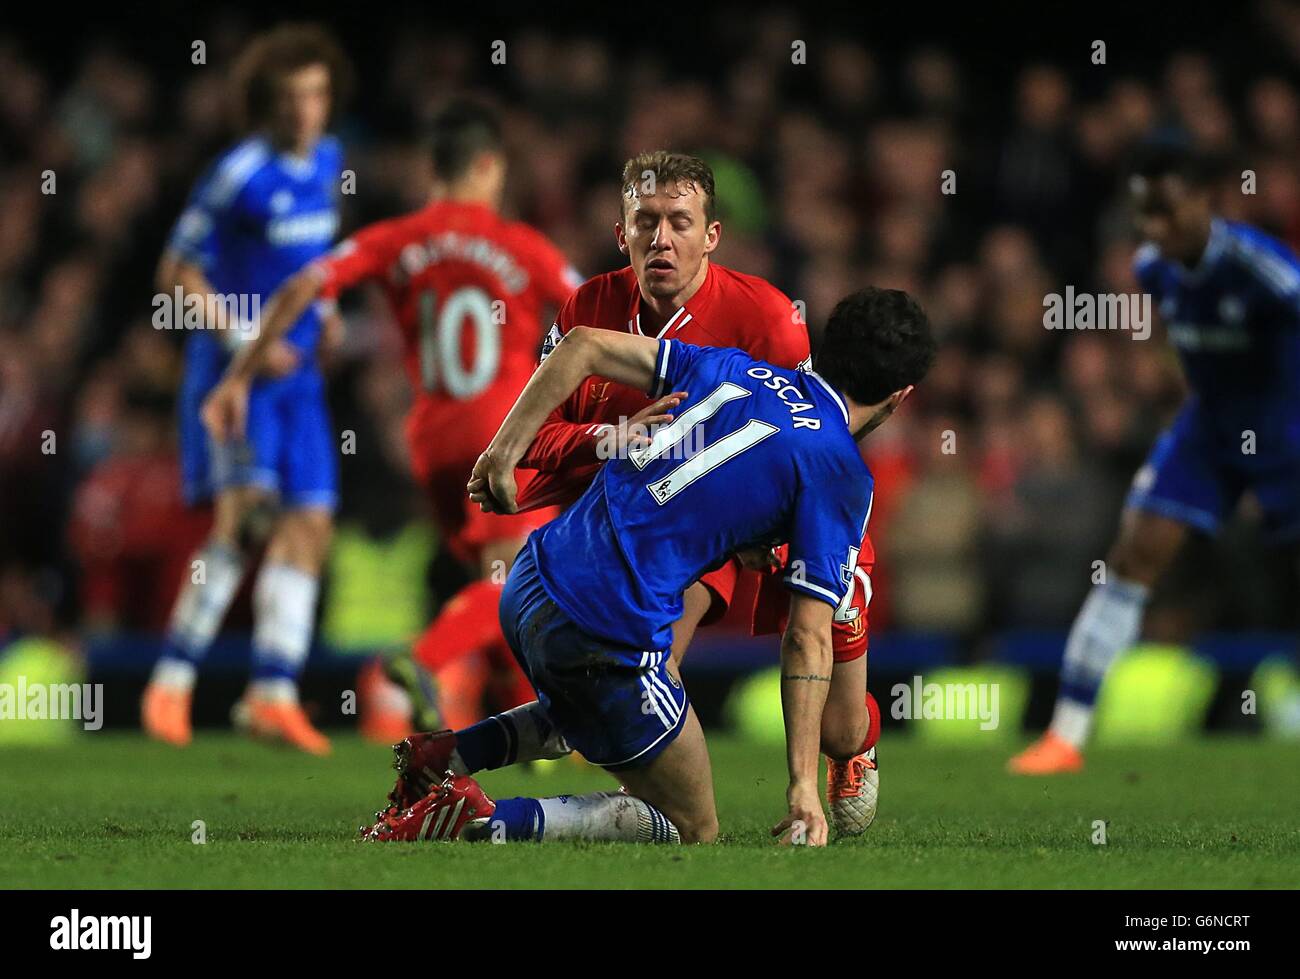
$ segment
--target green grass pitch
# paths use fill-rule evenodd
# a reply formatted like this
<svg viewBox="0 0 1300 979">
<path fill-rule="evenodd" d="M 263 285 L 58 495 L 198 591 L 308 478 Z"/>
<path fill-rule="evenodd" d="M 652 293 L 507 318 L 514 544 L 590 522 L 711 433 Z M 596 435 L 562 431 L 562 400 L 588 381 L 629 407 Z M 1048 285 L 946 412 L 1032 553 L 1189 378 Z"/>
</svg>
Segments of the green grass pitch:
<svg viewBox="0 0 1300 979">
<path fill-rule="evenodd" d="M 1004 749 L 936 749 L 888 731 L 882 749 L 881 809 L 868 834 L 815 851 L 774 847 L 766 829 L 782 815 L 784 768 L 781 750 L 718 735 L 711 739 L 723 840 L 711 847 L 657 847 L 616 844 L 356 844 L 352 833 L 380 803 L 392 781 L 387 750 L 344 736 L 330 759 L 307 758 L 224 734 L 201 731 L 190 750 L 174 750 L 125 733 L 88 736 L 65 748 L 0 748 L 0 880 L 10 887 L 100 888 L 357 887 L 471 888 L 480 887 L 773 887 L 782 888 L 1005 887 L 1295 887 L 1300 880 L 1300 829 L 1296 817 L 1299 748 L 1257 740 L 1216 738 L 1171 748 L 1096 751 L 1083 775 L 1024 781 L 1003 775 Z M 530 771 L 488 773 L 482 781 L 492 795 L 577 793 L 613 785 L 600 771 L 564 760 Z M 1093 844 L 1094 820 L 1105 820 L 1107 843 Z M 205 823 L 207 843 L 192 843 L 196 819 Z"/>
</svg>

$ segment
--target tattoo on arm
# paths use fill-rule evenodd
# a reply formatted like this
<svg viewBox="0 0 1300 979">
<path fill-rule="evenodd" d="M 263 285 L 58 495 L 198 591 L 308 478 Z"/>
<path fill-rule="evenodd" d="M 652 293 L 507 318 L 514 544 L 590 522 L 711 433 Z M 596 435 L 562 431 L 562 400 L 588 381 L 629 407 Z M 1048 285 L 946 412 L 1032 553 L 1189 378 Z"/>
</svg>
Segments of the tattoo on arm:
<svg viewBox="0 0 1300 979">
<path fill-rule="evenodd" d="M 781 679 L 790 680 L 816 682 L 831 682 L 831 677 L 827 675 L 807 674 L 783 674 Z"/>
</svg>

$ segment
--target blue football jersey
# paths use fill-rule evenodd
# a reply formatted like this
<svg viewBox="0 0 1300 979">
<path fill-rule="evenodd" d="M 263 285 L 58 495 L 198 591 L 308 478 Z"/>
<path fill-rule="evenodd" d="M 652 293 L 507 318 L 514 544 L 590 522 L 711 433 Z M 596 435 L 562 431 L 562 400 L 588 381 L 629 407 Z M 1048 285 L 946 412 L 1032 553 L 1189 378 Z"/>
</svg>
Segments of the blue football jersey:
<svg viewBox="0 0 1300 979">
<path fill-rule="evenodd" d="M 1247 467 L 1300 456 L 1300 261 L 1285 244 L 1248 225 L 1215 218 L 1202 259 L 1193 270 L 1162 257 L 1154 245 L 1144 245 L 1135 255 L 1135 273 L 1142 288 L 1152 296 L 1182 362 L 1194 401 L 1224 455 Z M 1256 453 L 1242 455 L 1243 432 L 1255 433 Z"/>
<path fill-rule="evenodd" d="M 247 139 L 222 155 L 199 180 L 170 236 L 169 247 L 185 259 L 201 266 L 216 293 L 257 296 L 262 305 L 286 278 L 330 250 L 339 226 L 338 198 L 342 171 L 342 153 L 339 141 L 330 135 L 319 140 L 307 159 L 278 151 L 262 136 Z M 319 336 L 320 318 L 315 309 L 309 307 L 285 338 L 307 354 L 303 361 L 310 362 Z M 200 330 L 190 340 L 190 357 L 223 359 L 226 355 L 221 336 Z"/>
<path fill-rule="evenodd" d="M 750 544 L 790 542 L 785 585 L 838 607 L 848 594 L 871 505 L 873 480 L 848 426 L 848 413 L 842 398 L 816 373 L 780 369 L 735 349 L 691 346 L 680 341 L 660 340 L 654 397 L 675 389 L 689 393 L 672 422 L 653 433 L 650 443 L 606 464 L 583 496 L 559 518 L 533 533 L 528 542 L 547 593 L 584 631 L 642 651 L 661 651 L 671 647 L 673 622 L 681 615 L 683 591 L 702 574 Z"/>
</svg>

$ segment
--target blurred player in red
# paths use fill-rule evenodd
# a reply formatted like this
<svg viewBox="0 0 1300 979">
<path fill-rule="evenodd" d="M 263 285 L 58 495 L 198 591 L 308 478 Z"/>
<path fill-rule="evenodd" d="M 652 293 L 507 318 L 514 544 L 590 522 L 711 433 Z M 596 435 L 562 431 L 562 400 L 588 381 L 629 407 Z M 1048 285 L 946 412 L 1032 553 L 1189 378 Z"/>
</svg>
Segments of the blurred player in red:
<svg viewBox="0 0 1300 979">
<path fill-rule="evenodd" d="M 573 326 L 581 325 L 681 340 L 689 344 L 740 348 L 754 357 L 794 370 L 810 360 L 808 332 L 791 299 L 765 280 L 718 265 L 710 259 L 721 239 L 722 226 L 715 216 L 714 176 L 706 162 L 686 155 L 659 151 L 638 155 L 624 165 L 622 220 L 615 225 L 616 242 L 630 266 L 589 280 L 567 299 L 543 346 L 543 359 Z M 677 391 L 649 404 L 643 392 L 593 376 L 545 423 L 521 465 L 538 473 L 518 494 L 519 510 L 574 502 L 588 486 L 604 461 L 645 438 L 650 426 L 667 422 L 684 395 Z M 862 632 L 850 651 L 844 630 L 836 629 L 836 665 L 824 714 L 822 748 L 828 756 L 832 817 L 843 832 L 860 832 L 874 814 L 876 790 L 874 738 L 880 724 L 870 722 L 870 707 L 863 705 L 866 688 L 865 604 L 870 589 L 850 591 L 861 596 Z M 679 663 L 698 626 L 719 620 L 731 602 L 742 567 L 739 557 L 705 574 L 685 592 L 683 617 L 674 625 L 672 655 Z M 788 596 L 765 595 L 757 611 L 763 631 L 779 631 L 776 608 L 786 609 Z M 869 804 L 870 815 L 840 820 L 839 814 Z M 525 759 L 528 749 L 516 741 L 509 763 Z M 771 555 L 745 556 L 756 567 L 769 563 Z M 837 616 L 851 614 L 848 600 Z"/>
<path fill-rule="evenodd" d="M 417 660 L 433 674 L 445 722 L 460 726 L 479 719 L 485 678 L 467 665 L 484 657 L 500 671 L 508 671 L 508 707 L 534 698 L 500 633 L 497 606 L 507 571 L 530 531 L 554 516 L 550 510 L 504 516 L 484 513 L 466 498 L 465 486 L 481 448 L 489 442 L 536 366 L 545 309 L 558 307 L 581 280 L 556 247 L 537 230 L 499 215 L 507 167 L 499 121 L 493 112 L 477 103 L 458 99 L 441 110 L 432 123 L 432 152 L 436 184 L 434 200 L 421 211 L 366 227 L 288 281 L 272 301 L 258 340 L 233 368 L 205 408 L 205 422 L 219 431 L 242 424 L 249 375 L 274 340 L 308 304 L 368 281 L 379 282 L 389 298 L 404 338 L 406 367 L 418 394 L 405 425 L 415 476 L 428 491 L 445 546 L 479 577 L 446 603 L 414 648 Z M 410 732 L 409 720 L 402 711 L 373 712 L 363 707 L 363 733 L 389 743 Z M 362 684 L 383 684 L 376 664 Z"/>
</svg>

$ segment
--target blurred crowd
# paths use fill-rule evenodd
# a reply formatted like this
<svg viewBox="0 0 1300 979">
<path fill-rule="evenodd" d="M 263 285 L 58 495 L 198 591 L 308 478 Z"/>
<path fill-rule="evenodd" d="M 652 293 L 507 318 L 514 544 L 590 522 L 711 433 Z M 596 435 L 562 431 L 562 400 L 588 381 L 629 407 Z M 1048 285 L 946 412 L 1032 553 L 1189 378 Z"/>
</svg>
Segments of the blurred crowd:
<svg viewBox="0 0 1300 979">
<path fill-rule="evenodd" d="M 450 91 L 480 92 L 504 109 L 512 155 L 509 210 L 548 232 L 587 275 L 622 265 L 612 237 L 622 159 L 649 147 L 697 152 L 714 165 L 724 234 L 720 262 L 768 278 L 804 306 L 814 334 L 839 296 L 868 283 L 905 288 L 920 297 L 941 336 L 942 353 L 921 394 L 873 438 L 868 456 L 877 478 L 874 627 L 937 630 L 978 638 L 1006 628 L 1061 628 L 1070 622 L 1111 537 L 1126 484 L 1182 396 L 1180 372 L 1159 328 L 1144 342 L 1122 332 L 1052 332 L 1043 327 L 1044 295 L 1061 291 L 1132 292 L 1132 232 L 1124 209 L 1120 165 L 1135 140 L 1156 130 L 1178 133 L 1255 171 L 1256 193 L 1243 195 L 1239 180 L 1223 186 L 1221 210 L 1300 245 L 1300 8 L 1264 2 L 1246 20 L 1257 58 L 1156 46 L 1140 71 L 1028 59 L 990 80 L 952 45 L 896 48 L 885 39 L 822 31 L 793 11 L 735 20 L 699 69 L 668 60 L 611 27 L 582 37 L 542 26 L 507 31 L 504 65 L 475 37 L 416 25 L 369 39 L 357 96 L 336 121 L 357 186 L 344 201 L 344 230 L 421 205 L 431 179 L 420 139 L 421 123 Z M 202 30 L 206 60 L 109 40 L 87 42 L 55 59 L 32 54 L 19 37 L 0 36 L 0 555 L 0 633 L 159 627 L 189 546 L 203 534 L 205 517 L 180 504 L 173 415 L 183 337 L 151 327 L 152 273 L 165 237 L 201 167 L 230 139 L 225 68 L 252 28 L 237 16 L 214 15 Z M 423 517 L 402 450 L 399 419 L 408 401 L 393 325 L 378 295 L 360 294 L 344 306 L 348 337 L 329 363 L 336 427 L 357 431 L 357 456 L 343 461 L 342 521 L 383 540 Z M 1186 627 L 1292 625 L 1294 572 L 1281 560 L 1259 555 L 1248 513 L 1218 544 L 1197 548 L 1189 572 L 1170 585 L 1170 604 L 1196 612 Z M 805 64 L 792 51 L 791 38 L 807 38 Z"/>
</svg>

